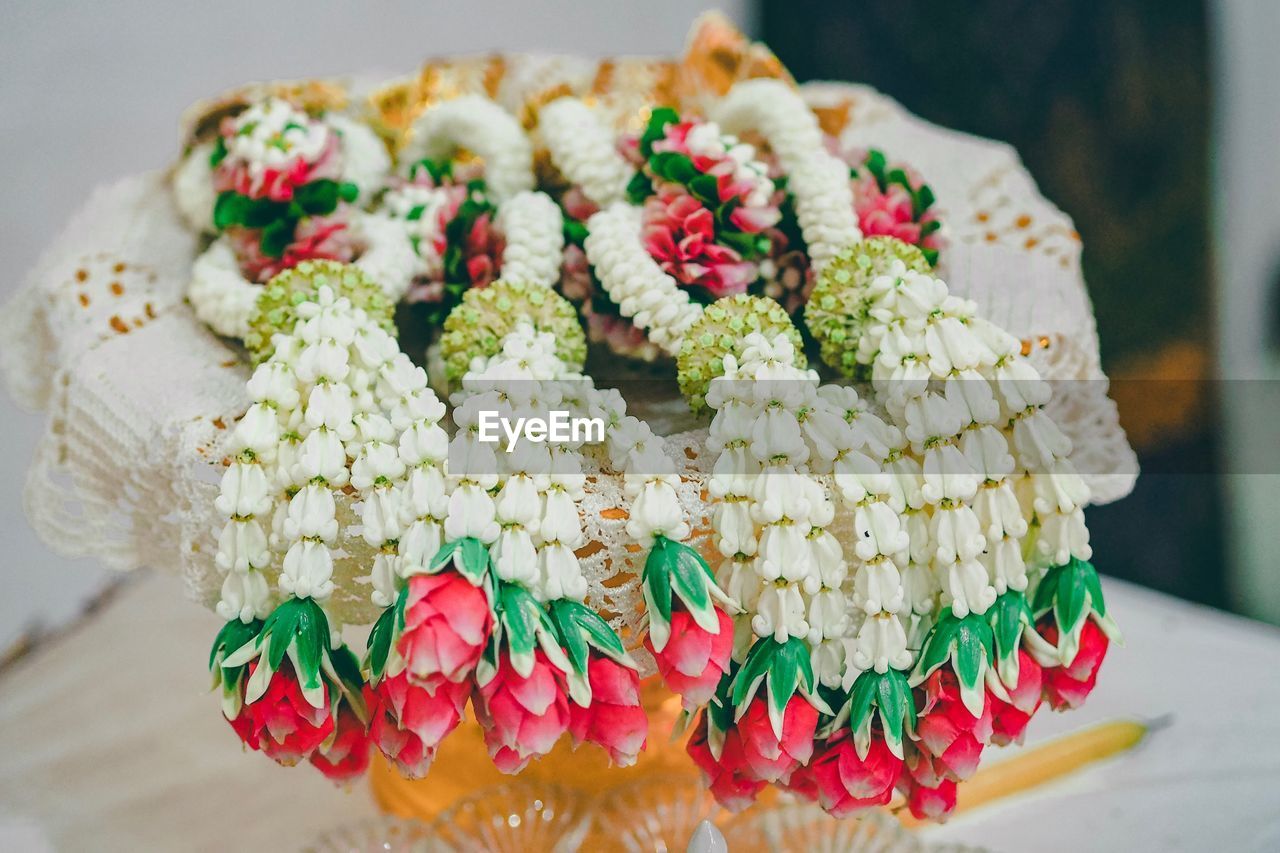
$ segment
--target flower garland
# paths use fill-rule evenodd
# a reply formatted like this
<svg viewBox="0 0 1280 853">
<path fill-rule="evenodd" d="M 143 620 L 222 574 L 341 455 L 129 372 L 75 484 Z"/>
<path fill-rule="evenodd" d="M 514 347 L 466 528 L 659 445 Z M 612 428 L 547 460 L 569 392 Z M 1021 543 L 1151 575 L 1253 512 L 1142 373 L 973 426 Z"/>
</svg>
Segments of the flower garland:
<svg viewBox="0 0 1280 853">
<path fill-rule="evenodd" d="M 518 193 L 534 189 L 532 145 L 515 118 L 489 99 L 478 95 L 466 95 L 432 106 L 415 121 L 400 158 L 404 168 L 410 169 L 423 162 L 442 163 L 451 160 L 457 150 L 464 149 L 484 160 L 486 186 L 495 203 L 501 204 Z"/>
<path fill-rule="evenodd" d="M 215 140 L 197 145 L 175 172 L 173 185 L 178 206 L 193 227 L 220 234 L 194 264 L 188 296 L 198 317 L 220 334 L 243 339 L 259 290 L 257 284 L 308 259 L 350 260 L 359 245 L 374 246 L 387 235 L 365 227 L 353 204 L 368 200 L 382 187 L 391 164 L 385 149 L 370 129 L 337 113 L 315 118 L 279 98 L 267 97 L 224 121 Z M 389 265 L 384 253 L 372 270 L 381 274 Z M 400 294 L 391 289 L 387 295 L 397 300 Z"/>
<path fill-rule="evenodd" d="M 641 223 L 641 212 L 627 203 L 618 202 L 592 215 L 587 224 L 589 233 L 585 240 L 586 254 L 603 289 L 618 307 L 622 316 L 628 318 L 640 329 L 647 332 L 650 341 L 671 355 L 678 353 L 685 333 L 702 312 L 701 305 L 691 302 L 689 292 L 679 287 L 675 279 L 663 270 L 638 240 Z"/>
<path fill-rule="evenodd" d="M 564 97 L 547 104 L 539 113 L 538 131 L 552 161 L 571 185 L 579 187 L 587 200 L 598 209 L 625 199 L 635 168 L 618 152 L 612 133 L 590 107 L 577 98 Z"/>
<path fill-rule="evenodd" d="M 313 290 L 299 295 L 280 328 L 293 331 L 273 335 L 271 355 L 256 369 L 249 388 L 254 402 L 233 435 L 237 452 L 224 477 L 218 507 L 228 517 L 215 562 L 228 572 L 218 612 L 229 620 L 215 642 L 210 666 L 223 689 L 224 713 L 244 743 L 286 765 L 306 759 L 337 782 L 363 774 L 368 762 L 364 681 L 355 658 L 332 628 L 323 604 L 334 592 L 332 547 L 339 529 L 333 490 L 345 486 L 351 477 L 347 458 L 370 462 L 355 406 L 370 398 L 367 389 L 377 366 L 368 357 L 399 355 L 393 339 L 343 294 L 345 270 L 323 265 L 304 265 L 295 275 L 308 278 Z M 271 610 L 263 572 L 279 559 L 279 603 Z M 269 538 L 261 524 L 274 505 Z"/>
<path fill-rule="evenodd" d="M 582 564 L 583 440 L 522 443 L 502 454 L 480 436 L 481 411 L 517 418 L 564 409 L 605 419 L 604 450 L 630 501 L 625 533 L 647 553 L 641 585 L 649 625 L 644 643 L 696 726 L 687 748 L 723 805 L 741 808 L 772 783 L 842 816 L 888 803 L 897 790 L 918 817 L 945 817 L 988 744 L 1017 741 L 1040 706 L 1075 707 L 1089 694 L 1116 630 L 1104 602 L 1082 513 L 1089 492 L 1068 461 L 1072 446 L 1045 411 L 1051 393 L 1012 339 L 930 273 L 937 233 L 929 189 L 873 152 L 861 165 L 862 194 L 851 195 L 849 168 L 828 151 L 815 119 L 792 89 L 774 80 L 739 83 L 712 111 L 725 128 L 762 131 L 783 173 L 816 280 L 803 316 L 828 366 L 871 383 L 871 396 L 817 381 L 786 311 L 774 301 L 741 293 L 704 306 L 691 297 L 745 289 L 771 251 L 779 191 L 752 149 L 710 122 L 689 122 L 658 108 L 634 146 L 642 168 L 633 172 L 583 102 L 560 98 L 542 112 L 542 134 L 567 179 L 595 211 L 566 225 L 561 205 L 533 189 L 531 146 L 516 123 L 485 98 L 465 98 L 434 106 L 415 125 L 403 179 L 370 215 L 344 209 L 362 197 L 338 183 L 335 140 L 358 132 L 269 101 L 236 117 L 208 152 L 219 189 L 211 220 L 223 233 L 196 262 L 190 299 L 215 330 L 242 337 L 258 364 L 247 387 L 253 404 L 237 426 L 216 506 L 225 519 L 214 562 L 225 575 L 218 611 L 227 621 L 210 656 L 228 720 L 244 742 L 285 764 L 306 759 L 338 781 L 363 771 L 373 742 L 408 775 L 421 776 L 471 700 L 495 765 L 516 773 L 568 734 L 604 747 L 615 764 L 633 763 L 646 738 L 636 668 L 615 632 L 587 606 Z M 563 274 L 566 241 L 582 243 L 586 273 L 652 343 L 677 359 L 679 386 L 696 413 L 709 409 L 715 572 L 689 544 L 674 462 L 616 392 L 600 391 L 581 373 L 586 343 L 573 306 L 550 289 Z M 458 431 L 451 441 L 440 425 L 446 410 L 392 337 L 391 310 L 408 286 L 468 266 L 439 345 Z M 373 602 L 385 610 L 371 632 L 363 671 L 329 622 L 340 491 L 355 498 L 361 535 L 376 552 L 369 567 Z M 301 259 L 340 231 L 382 288 L 350 266 Z M 830 532 L 839 506 L 853 517 L 850 548 Z M 199 169 L 185 162 L 173 179 L 194 200 Z M 376 175 L 376 156 L 352 149 L 352 173 Z M 259 287 L 241 273 L 247 257 L 255 275 L 293 266 Z M 465 161 L 464 148 L 484 158 L 483 181 Z"/>
<path fill-rule="evenodd" d="M 855 215 L 847 167 L 826 149 L 816 118 L 793 89 L 779 80 L 756 79 L 737 83 L 713 109 L 713 115 L 728 131 L 737 132 L 754 128 L 762 133 L 788 178 L 787 189 L 794 199 L 796 216 L 804 236 L 812 266 L 818 273 L 842 250 L 862 238 Z"/>
</svg>

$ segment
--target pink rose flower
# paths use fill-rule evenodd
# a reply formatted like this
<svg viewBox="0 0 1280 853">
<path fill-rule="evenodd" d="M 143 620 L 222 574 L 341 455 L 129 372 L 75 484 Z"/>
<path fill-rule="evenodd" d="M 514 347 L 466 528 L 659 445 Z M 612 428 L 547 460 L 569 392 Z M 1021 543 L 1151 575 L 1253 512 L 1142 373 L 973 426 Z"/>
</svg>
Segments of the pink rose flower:
<svg viewBox="0 0 1280 853">
<path fill-rule="evenodd" d="M 569 725 L 569 703 L 562 673 L 550 663 L 541 650 L 535 653 L 534 667 L 527 677 L 519 676 L 506 656 L 501 658 L 497 672 L 489 682 L 474 691 L 473 700 L 476 715 L 484 730 L 484 737 L 491 757 L 501 773 L 516 774 L 533 759 L 549 753 Z"/>
<path fill-rule="evenodd" d="M 370 740 L 367 726 L 358 718 L 347 701 L 343 701 L 336 721 L 336 732 L 332 740 L 311 754 L 309 762 L 336 784 L 347 784 L 364 775 L 368 768 L 370 760 Z M 371 696 L 366 686 L 366 701 Z"/>
<path fill-rule="evenodd" d="M 242 706 L 239 717 L 230 723 L 243 742 L 252 749 L 258 749 L 283 766 L 292 766 L 311 755 L 334 731 L 334 721 L 330 712 L 327 684 L 324 701 L 319 709 L 309 704 L 304 697 L 291 664 L 286 659 L 278 670 L 273 673 L 266 692 L 256 701 Z M 247 666 L 249 677 L 256 670 L 258 663 L 254 661 Z"/>
<path fill-rule="evenodd" d="M 897 787 L 906 797 L 909 810 L 914 817 L 921 820 L 942 820 L 954 810 L 956 802 L 956 781 L 938 776 L 933 758 L 915 749 L 907 748 L 906 757 Z"/>
<path fill-rule="evenodd" d="M 935 768 L 947 778 L 959 781 L 969 778 L 976 769 L 985 744 L 991 741 L 992 719 L 989 696 L 985 700 L 981 717 L 974 717 L 961 701 L 959 684 L 954 673 L 946 666 L 930 675 L 924 686 L 925 697 L 916 727 L 917 744 L 920 750 L 933 757 Z"/>
<path fill-rule="evenodd" d="M 691 712 L 711 700 L 721 679 L 728 668 L 733 645 L 733 623 L 727 613 L 717 608 L 719 631 L 715 634 L 711 634 L 698 625 L 686 610 L 679 609 L 672 612 L 670 637 L 661 652 L 654 650 L 650 636 L 645 638 L 645 647 L 654 656 L 657 667 L 668 688 L 681 696 L 683 707 Z"/>
<path fill-rule="evenodd" d="M 442 681 L 461 682 L 471 675 L 489 639 L 493 621 L 489 602 L 484 592 L 456 571 L 446 571 L 435 574 L 419 574 L 409 578 L 405 614 L 405 623 L 396 648 L 406 662 L 409 678 L 421 686 L 433 688 Z"/>
<path fill-rule="evenodd" d="M 471 687 L 468 682 L 437 681 L 434 691 L 411 683 L 404 672 L 384 679 L 372 691 L 369 702 L 371 739 L 384 755 L 395 763 L 402 774 L 409 778 L 421 778 L 425 776 L 441 741 L 460 724 Z"/>
<path fill-rule="evenodd" d="M 262 254 L 260 242 L 262 232 L 258 229 L 230 228 L 226 232 L 239 261 L 242 272 L 250 280 L 264 283 L 281 271 L 292 268 L 306 260 L 332 260 L 347 263 L 356 255 L 344 215 L 340 213 L 326 217 L 306 217 L 299 222 L 292 242 L 286 246 L 282 255 L 278 259 Z"/>
<path fill-rule="evenodd" d="M 1082 705 L 1095 686 L 1098 672 L 1109 648 L 1109 640 L 1093 619 L 1086 619 L 1081 632 L 1079 648 L 1075 657 L 1067 666 L 1048 667 L 1043 670 L 1044 695 L 1054 710 L 1074 709 Z M 1060 636 L 1056 625 L 1050 617 L 1041 620 L 1039 631 L 1047 642 L 1057 645 Z"/>
<path fill-rule="evenodd" d="M 768 782 L 773 782 L 785 777 L 798 767 L 807 764 L 813 754 L 815 733 L 818 720 L 818 711 L 802 696 L 796 693 L 789 701 L 783 712 L 782 738 L 776 737 L 770 720 L 765 697 L 761 694 L 753 698 L 746 711 L 737 722 L 736 727 L 741 739 L 744 756 L 750 776 Z"/>
<path fill-rule="evenodd" d="M 748 286 L 758 275 L 757 264 L 746 261 L 734 250 L 715 242 L 715 224 L 712 212 L 681 187 L 666 185 L 644 203 L 642 237 L 646 249 L 664 271 L 673 276 L 680 284 L 705 287 L 714 298 L 745 292 Z"/>
<path fill-rule="evenodd" d="M 638 672 L 603 656 L 592 655 L 588 662 L 588 678 L 592 693 L 591 706 L 584 708 L 573 702 L 569 702 L 569 731 L 576 745 L 588 741 L 604 748 L 608 753 L 612 764 L 622 767 L 633 765 L 646 744 L 648 718 L 640 704 Z"/>
<path fill-rule="evenodd" d="M 894 755 L 882 736 L 877 732 L 873 733 L 866 757 L 859 759 L 852 736 L 846 731 L 829 741 L 810 765 L 810 772 L 816 783 L 818 800 L 824 810 L 838 818 L 848 817 L 869 809 L 887 804 L 893 796 L 895 785 L 902 772 L 903 760 Z"/>
<path fill-rule="evenodd" d="M 1011 689 L 1006 686 L 1011 702 L 1006 702 L 993 695 L 988 696 L 992 717 L 992 743 L 1003 746 L 1015 742 L 1021 742 L 1026 726 L 1042 703 L 1042 668 L 1024 649 L 1018 649 L 1018 683 Z"/>
<path fill-rule="evenodd" d="M 254 199 L 264 198 L 276 201 L 290 201 L 298 187 L 322 178 L 335 178 L 339 176 L 340 145 L 336 134 L 329 132 L 325 146 L 317 158 L 309 162 L 299 155 L 278 166 L 266 168 L 257 174 L 251 172 L 246 163 L 226 158 L 215 168 L 213 178 L 215 190 L 219 192 L 231 190 Z M 227 118 L 222 129 L 223 136 L 234 135 L 234 118 Z"/>
<path fill-rule="evenodd" d="M 725 735 L 724 745 L 718 761 L 712 754 L 707 741 L 708 726 L 705 714 L 699 716 L 698 722 L 686 746 L 686 751 L 701 771 L 704 783 L 721 806 L 732 812 L 739 812 L 751 805 L 767 784 L 751 776 L 743 750 L 742 741 L 736 729 L 730 729 Z"/>
</svg>

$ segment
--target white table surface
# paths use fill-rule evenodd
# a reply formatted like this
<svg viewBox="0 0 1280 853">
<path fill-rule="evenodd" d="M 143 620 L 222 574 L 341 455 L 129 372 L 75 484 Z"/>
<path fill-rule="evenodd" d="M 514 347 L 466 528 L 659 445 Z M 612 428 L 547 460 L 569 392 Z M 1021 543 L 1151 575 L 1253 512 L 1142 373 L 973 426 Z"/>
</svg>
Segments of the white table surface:
<svg viewBox="0 0 1280 853">
<path fill-rule="evenodd" d="M 293 849 L 327 830 L 377 814 L 367 789 L 338 790 L 309 768 L 286 770 L 239 748 L 208 688 L 205 659 L 219 620 L 183 598 L 178 579 L 159 575 L 139 578 L 74 631 L 45 645 L 0 676 L 0 849 L 170 850 L 175 849 Z M 1109 579 L 1108 604 L 1126 632 L 1127 646 L 1113 649 L 1087 707 L 1068 715 L 1041 714 L 1031 725 L 1028 743 L 1108 718 L 1172 716 L 1172 722 L 1132 752 L 1037 790 L 957 818 L 929 835 L 1004 850 L 1280 850 L 1280 677 L 1280 632 Z"/>
</svg>

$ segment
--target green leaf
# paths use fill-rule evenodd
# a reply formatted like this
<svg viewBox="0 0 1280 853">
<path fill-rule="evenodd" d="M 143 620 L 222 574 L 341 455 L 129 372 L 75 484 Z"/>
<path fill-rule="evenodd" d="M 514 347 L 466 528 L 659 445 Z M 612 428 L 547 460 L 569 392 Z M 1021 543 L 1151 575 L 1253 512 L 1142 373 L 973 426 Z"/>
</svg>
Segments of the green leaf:
<svg viewBox="0 0 1280 853">
<path fill-rule="evenodd" d="M 245 218 L 249 206 L 252 202 L 247 196 L 228 190 L 219 194 L 215 203 L 213 214 L 213 223 L 216 230 L 221 231 L 229 227 L 242 224 Z"/>
<path fill-rule="evenodd" d="M 349 182 L 345 182 L 339 185 L 339 196 L 341 200 L 350 203 L 354 203 L 359 198 L 359 188 L 356 184 Z"/>
<path fill-rule="evenodd" d="M 254 620 L 248 623 L 235 619 L 224 624 L 216 636 L 210 652 L 208 668 L 217 676 L 221 662 L 229 653 L 254 640 L 261 632 L 263 625 L 262 620 Z"/>
<path fill-rule="evenodd" d="M 913 212 L 916 219 L 924 215 L 927 210 L 935 203 L 935 197 L 930 185 L 924 184 L 919 187 L 913 194 Z M 927 231 L 922 230 L 922 234 L 927 234 L 941 225 L 935 221 L 925 225 L 934 224 L 934 228 Z"/>
<path fill-rule="evenodd" d="M 566 216 L 564 220 L 564 232 L 566 243 L 575 245 L 580 247 L 584 244 L 585 240 L 588 235 L 588 230 L 585 223 L 569 218 Z"/>
<path fill-rule="evenodd" d="M 566 600 L 560 600 L 550 603 L 550 614 L 559 642 L 565 649 L 573 667 L 578 672 L 587 672 L 589 648 L 582 633 L 574 622 L 572 611 L 566 605 L 572 603 Z"/>
<path fill-rule="evenodd" d="M 886 160 L 884 154 L 880 151 L 872 148 L 868 153 L 864 166 L 874 177 L 881 192 L 884 192 L 887 188 L 887 184 L 885 172 L 886 166 Z"/>
<path fill-rule="evenodd" d="M 371 629 L 368 641 L 368 666 L 373 680 L 380 680 L 385 670 L 387 661 L 395 635 L 401 630 L 404 616 L 405 599 L 407 598 L 407 587 L 401 591 L 394 605 L 385 609 Z"/>
<path fill-rule="evenodd" d="M 532 654 L 537 644 L 536 632 L 539 626 L 541 609 L 529 592 L 517 584 L 502 583 L 499 590 L 499 604 L 502 622 L 505 627 L 509 646 L 513 654 Z"/>
<path fill-rule="evenodd" d="M 791 637 L 786 643 L 779 646 L 773 655 L 766 681 L 768 696 L 775 713 L 781 714 L 801 683 L 803 669 L 809 661 L 808 651 L 803 642 L 797 638 Z"/>
<path fill-rule="evenodd" d="M 686 180 L 690 193 L 708 206 L 714 208 L 720 204 L 717 178 L 713 175 L 705 173 L 699 174 L 695 173 L 692 177 L 679 181 L 683 184 Z M 688 169 L 693 170 L 691 162 Z"/>
<path fill-rule="evenodd" d="M 673 543 L 668 549 L 669 560 L 667 567 L 671 574 L 671 582 L 674 591 L 690 611 L 703 612 L 712 606 L 708 584 L 710 571 L 705 561 L 696 550 L 682 543 Z"/>
<path fill-rule="evenodd" d="M 428 566 L 429 572 L 435 573 L 451 561 L 455 552 L 460 546 L 464 539 L 448 541 L 440 548 L 432 558 Z"/>
<path fill-rule="evenodd" d="M 734 679 L 731 693 L 733 706 L 741 712 L 754 694 L 760 683 L 768 673 L 773 656 L 779 646 L 770 638 L 761 638 L 756 641 L 749 652 L 746 660 Z"/>
<path fill-rule="evenodd" d="M 672 606 L 671 571 L 670 565 L 673 558 L 670 547 L 671 541 L 661 536 L 657 536 L 646 560 L 642 581 L 648 586 L 651 597 L 661 617 L 669 623 L 671 619 Z"/>
<path fill-rule="evenodd" d="M 216 168 L 226 157 L 228 153 L 225 141 L 221 135 L 216 137 L 213 149 L 210 156 L 209 162 L 210 168 Z"/>
<path fill-rule="evenodd" d="M 881 721 L 887 741 L 895 748 L 895 754 L 900 750 L 905 730 L 913 726 L 916 714 L 913 694 L 903 673 L 893 670 L 889 670 L 878 679 L 877 701 Z"/>
<path fill-rule="evenodd" d="M 628 201 L 637 206 L 654 193 L 651 182 L 647 175 L 642 171 L 637 171 L 630 180 L 626 189 Z"/>
<path fill-rule="evenodd" d="M 337 182 L 329 179 L 319 179 L 297 187 L 294 192 L 294 200 L 307 215 L 328 215 L 335 210 L 340 197 L 341 190 Z"/>
<path fill-rule="evenodd" d="M 687 156 L 677 152 L 667 151 L 653 154 L 648 161 L 649 168 L 653 174 L 662 179 L 672 182 L 683 184 L 693 179 L 698 173 Z"/>
<path fill-rule="evenodd" d="M 1083 582 L 1073 563 L 1068 565 L 1060 574 L 1053 606 L 1054 617 L 1061 633 L 1071 633 L 1084 617 L 1087 604 L 1087 591 Z"/>
<path fill-rule="evenodd" d="M 644 132 L 641 137 L 639 144 L 640 152 L 646 159 L 651 156 L 653 144 L 664 137 L 667 125 L 679 122 L 678 112 L 669 107 L 659 107 L 652 110 Z"/>
<path fill-rule="evenodd" d="M 286 219 L 274 221 L 262 230 L 260 240 L 260 250 L 264 256 L 272 258 L 281 258 L 289 244 L 293 242 L 296 222 Z"/>
<path fill-rule="evenodd" d="M 476 538 L 468 537 L 461 540 L 461 571 L 478 586 L 483 582 L 490 565 L 490 554 L 488 548 Z"/>
<path fill-rule="evenodd" d="M 1077 561 L 1082 579 L 1090 598 L 1091 609 L 1101 617 L 1106 617 L 1106 607 L 1099 577 L 1095 568 L 1088 561 Z"/>
<path fill-rule="evenodd" d="M 1004 660 L 1017 655 L 1023 632 L 1033 621 L 1030 608 L 1023 593 L 1015 590 L 1009 590 L 997 598 L 996 602 L 987 612 L 986 616 L 993 633 L 994 648 L 997 658 Z"/>
</svg>

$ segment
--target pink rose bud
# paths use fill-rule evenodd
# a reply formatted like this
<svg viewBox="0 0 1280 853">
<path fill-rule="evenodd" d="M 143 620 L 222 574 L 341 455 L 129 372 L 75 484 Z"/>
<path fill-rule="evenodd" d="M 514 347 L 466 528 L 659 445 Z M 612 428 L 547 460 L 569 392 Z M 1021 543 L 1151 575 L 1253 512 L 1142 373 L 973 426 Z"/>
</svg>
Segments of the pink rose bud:
<svg viewBox="0 0 1280 853">
<path fill-rule="evenodd" d="M 902 773 L 903 760 L 894 755 L 879 732 L 874 732 L 865 758 L 859 758 L 852 736 L 846 730 L 826 744 L 810 764 L 810 771 L 816 782 L 818 800 L 824 810 L 838 818 L 845 818 L 888 803 L 893 795 L 895 784 Z"/>
<path fill-rule="evenodd" d="M 498 671 L 488 683 L 476 689 L 473 699 L 476 715 L 482 726 L 489 753 L 500 771 L 511 774 L 519 772 L 533 759 L 549 753 L 569 725 L 569 703 L 562 673 L 552 665 L 541 651 L 536 651 L 533 671 L 526 677 L 519 676 L 505 655 L 500 660 Z"/>
<path fill-rule="evenodd" d="M 585 708 L 569 702 L 569 730 L 575 744 L 590 742 L 605 748 L 613 764 L 622 767 L 633 765 L 646 744 L 648 718 L 640 704 L 638 672 L 607 657 L 592 655 L 588 663 L 588 678 L 592 692 L 591 705 Z"/>
<path fill-rule="evenodd" d="M 421 778 L 426 775 L 440 742 L 460 724 L 470 690 L 470 683 L 464 682 L 439 681 L 433 690 L 410 683 L 404 672 L 396 676 L 384 678 L 373 691 L 369 706 L 371 720 L 370 733 L 371 739 L 384 755 L 395 763 L 407 778 Z"/>
<path fill-rule="evenodd" d="M 487 597 L 483 591 L 457 572 L 447 571 L 436 574 L 413 575 L 409 580 L 404 625 L 397 648 L 406 663 L 410 678 L 421 686 L 433 688 L 442 681 L 462 682 L 472 674 L 487 644 L 492 627 L 492 616 Z"/>
<path fill-rule="evenodd" d="M 257 701 L 243 706 L 239 716 L 231 725 L 250 748 L 259 749 L 281 765 L 292 766 L 311 755 L 333 732 L 334 722 L 330 712 L 328 689 L 326 684 L 324 701 L 319 709 L 310 705 L 303 696 L 292 666 L 286 659 L 272 675 L 266 691 Z M 257 660 L 247 666 L 250 677 L 257 667 Z"/>
<path fill-rule="evenodd" d="M 661 652 L 654 651 L 650 638 L 646 637 L 645 646 L 655 658 L 656 665 L 668 688 L 681 696 L 683 708 L 691 711 L 707 703 L 712 698 L 719 683 L 728 666 L 733 644 L 733 626 L 731 618 L 724 611 L 717 608 L 719 631 L 712 635 L 698 625 L 686 610 L 672 611 L 670 637 Z"/>
<path fill-rule="evenodd" d="M 313 752 L 310 757 L 310 763 L 336 784 L 348 784 L 364 775 L 368 768 L 370 759 L 370 741 L 366 724 L 360 720 L 347 702 L 343 701 L 337 718 L 336 733 L 332 741 Z M 370 693 L 366 686 L 366 702 Z"/>
<path fill-rule="evenodd" d="M 1059 667 L 1048 667 L 1043 670 L 1044 695 L 1054 710 L 1074 709 L 1082 705 L 1096 684 L 1097 674 L 1109 648 L 1109 639 L 1092 619 L 1086 619 L 1081 632 L 1079 648 L 1075 657 L 1068 665 Z M 1059 638 L 1057 627 L 1050 619 L 1041 621 L 1040 634 L 1051 644 L 1057 645 Z"/>
<path fill-rule="evenodd" d="M 1006 688 L 1011 702 L 1006 702 L 993 695 L 987 694 L 992 716 L 992 743 L 1003 746 L 1015 742 L 1021 742 L 1026 727 L 1032 717 L 1039 708 L 1042 700 L 1042 668 L 1024 649 L 1018 649 L 1018 682 L 1012 689 Z"/>
<path fill-rule="evenodd" d="M 725 735 L 724 745 L 718 761 L 712 754 L 707 741 L 708 731 L 706 717 L 702 714 L 686 746 L 686 751 L 701 771 L 704 783 L 721 806 L 732 812 L 739 812 L 752 804 L 767 784 L 752 777 L 743 752 L 741 739 L 736 729 L 730 729 Z"/>
<path fill-rule="evenodd" d="M 924 686 L 925 699 L 916 727 L 916 736 L 919 748 L 934 758 L 936 767 L 947 778 L 959 781 L 969 778 L 976 769 L 984 746 L 991 740 L 992 724 L 990 697 L 985 697 L 983 713 L 980 717 L 974 717 L 961 701 L 959 684 L 954 673 L 945 666 L 930 675 Z"/>
<path fill-rule="evenodd" d="M 745 759 L 751 776 L 764 781 L 773 782 L 790 774 L 795 768 L 807 764 L 813 753 L 815 732 L 818 720 L 818 711 L 800 694 L 793 695 L 783 712 L 782 739 L 776 737 L 770 719 L 763 691 L 751 701 L 747 710 L 735 725 L 740 735 Z"/>
</svg>

